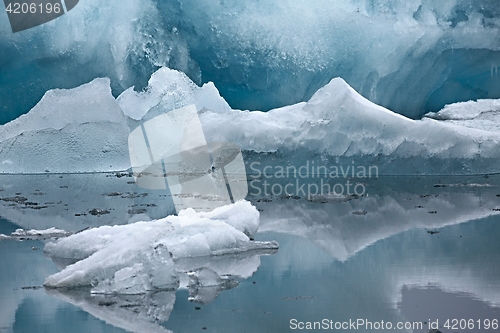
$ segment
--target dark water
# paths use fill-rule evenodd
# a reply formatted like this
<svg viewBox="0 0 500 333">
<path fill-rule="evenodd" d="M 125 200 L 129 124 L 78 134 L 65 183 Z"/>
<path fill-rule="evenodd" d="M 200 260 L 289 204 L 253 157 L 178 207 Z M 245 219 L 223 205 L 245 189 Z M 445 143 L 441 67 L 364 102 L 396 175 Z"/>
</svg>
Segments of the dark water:
<svg viewBox="0 0 500 333">
<path fill-rule="evenodd" d="M 46 277 L 58 271 L 59 267 L 43 254 L 44 241 L 0 240 L 0 332 L 292 332 L 291 319 L 306 323 L 326 319 L 341 323 L 360 320 L 376 323 L 421 322 L 424 329 L 371 329 L 364 326 L 357 330 L 363 332 L 426 332 L 438 319 L 441 332 L 494 332 L 500 329 L 484 329 L 485 320 L 500 320 L 500 189 L 497 175 L 486 178 L 407 178 L 381 179 L 367 183 L 367 196 L 342 198 L 323 196 L 306 198 L 270 197 L 249 197 L 261 212 L 261 228 L 257 240 L 277 240 L 281 246 L 278 253 L 231 258 L 243 273 L 239 285 L 225 289 L 210 288 L 194 291 L 183 287 L 176 291 L 137 296 L 91 296 L 87 290 L 54 291 L 41 288 Z M 65 176 L 60 176 L 2 177 L 0 197 L 0 233 L 9 234 L 17 228 L 46 228 L 53 225 L 68 230 L 80 230 L 88 226 L 134 222 L 139 219 L 160 217 L 172 210 L 160 193 L 143 193 L 125 177 L 98 175 Z M 473 319 L 474 329 L 445 329 L 446 319 Z M 98 216 L 87 213 L 93 208 L 110 210 L 109 214 Z M 34 209 L 25 202 L 35 202 L 48 208 Z M 3 200 L 16 197 L 26 197 L 26 201 Z M 188 301 L 195 293 L 199 302 Z"/>
</svg>

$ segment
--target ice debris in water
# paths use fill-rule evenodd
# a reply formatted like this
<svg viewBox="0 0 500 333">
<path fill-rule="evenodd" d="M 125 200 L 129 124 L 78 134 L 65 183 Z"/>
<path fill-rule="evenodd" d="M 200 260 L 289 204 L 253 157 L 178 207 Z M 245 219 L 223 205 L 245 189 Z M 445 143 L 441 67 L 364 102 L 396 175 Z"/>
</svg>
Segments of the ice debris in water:
<svg viewBox="0 0 500 333">
<path fill-rule="evenodd" d="M 175 260 L 188 258 L 241 253 L 252 250 L 277 249 L 279 245 L 275 242 L 261 242 L 251 241 L 248 235 L 253 235 L 257 230 L 259 222 L 259 213 L 248 201 L 241 201 L 219 208 L 209 213 L 197 213 L 189 209 L 180 212 L 179 216 L 171 216 L 151 222 L 139 222 L 124 226 L 108 226 L 85 231 L 46 245 L 45 252 L 51 257 L 80 260 L 46 279 L 45 286 L 55 288 L 67 288 L 91 286 L 94 293 L 109 293 L 134 294 L 155 290 L 176 289 L 179 283 Z"/>
<path fill-rule="evenodd" d="M 425 114 L 425 116 L 432 119 L 441 120 L 450 123 L 472 128 L 499 133 L 500 131 L 500 99 L 483 99 L 483 100 L 463 102 L 447 105 L 439 112 Z"/>
<path fill-rule="evenodd" d="M 69 232 L 64 230 L 58 229 L 53 227 L 45 230 L 40 230 L 30 229 L 32 230 L 17 229 L 16 231 L 12 232 L 10 236 L 2 234 L 0 234 L 0 239 L 11 239 L 30 240 L 34 239 L 41 240 L 46 239 L 66 237 L 73 234 L 73 232 Z"/>
</svg>

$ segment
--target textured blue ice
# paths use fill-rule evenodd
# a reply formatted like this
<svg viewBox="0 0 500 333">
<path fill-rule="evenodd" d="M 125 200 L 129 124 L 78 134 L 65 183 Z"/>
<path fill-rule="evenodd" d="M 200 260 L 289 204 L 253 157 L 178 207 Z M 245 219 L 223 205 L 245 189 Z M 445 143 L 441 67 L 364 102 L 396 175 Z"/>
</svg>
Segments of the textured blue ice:
<svg viewBox="0 0 500 333">
<path fill-rule="evenodd" d="M 87 0 L 63 17 L 41 26 L 15 34 L 11 32 L 5 11 L 0 12 L 0 123 L 5 123 L 30 110 L 47 90 L 54 88 L 73 88 L 98 77 L 110 77 L 114 95 L 133 85 L 139 90 L 160 65 L 184 71 L 196 84 L 213 81 L 232 108 L 265 110 L 306 100 L 334 77 L 342 77 L 355 89 L 372 101 L 409 117 L 418 118 L 427 112 L 440 110 L 445 104 L 469 100 L 500 97 L 500 77 L 497 72 L 500 61 L 500 3 L 496 0 L 442 0 L 331 0 L 238 1 L 186 0 L 167 1 L 151 0 L 111 0 L 107 1 Z"/>
</svg>

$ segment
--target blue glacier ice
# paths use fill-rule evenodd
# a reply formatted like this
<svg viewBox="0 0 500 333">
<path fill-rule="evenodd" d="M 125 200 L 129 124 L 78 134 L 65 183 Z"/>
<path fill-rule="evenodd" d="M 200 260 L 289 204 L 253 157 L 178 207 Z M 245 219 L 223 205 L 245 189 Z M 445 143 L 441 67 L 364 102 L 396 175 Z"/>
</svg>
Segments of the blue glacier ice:
<svg viewBox="0 0 500 333">
<path fill-rule="evenodd" d="M 445 0 L 438 2 L 427 0 L 335 0 L 327 2 L 320 0 L 288 0 L 277 2 L 243 0 L 237 2 L 200 0 L 156 1 L 112 0 L 108 1 L 86 0 L 58 20 L 12 35 L 6 13 L 0 15 L 0 123 L 5 123 L 30 110 L 47 90 L 55 88 L 73 88 L 98 77 L 110 77 L 115 97 L 132 85 L 138 90 L 146 86 L 149 78 L 159 67 L 165 66 L 183 71 L 198 85 L 213 81 L 232 108 L 267 110 L 308 100 L 319 89 L 335 77 L 342 77 L 356 90 L 371 101 L 414 119 L 419 118 L 426 113 L 439 111 L 445 104 L 470 100 L 500 98 L 498 67 L 500 63 L 500 6 L 497 0 Z"/>
</svg>

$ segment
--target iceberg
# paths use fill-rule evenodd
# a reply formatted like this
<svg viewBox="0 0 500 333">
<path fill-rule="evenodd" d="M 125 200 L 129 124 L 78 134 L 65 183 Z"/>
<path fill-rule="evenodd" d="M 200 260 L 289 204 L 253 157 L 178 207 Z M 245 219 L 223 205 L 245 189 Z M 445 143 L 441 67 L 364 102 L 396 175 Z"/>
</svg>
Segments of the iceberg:
<svg viewBox="0 0 500 333">
<path fill-rule="evenodd" d="M 109 79 L 96 79 L 91 82 L 70 90 L 49 90 L 31 111 L 15 120 L 0 127 L 0 173 L 63 173 L 102 172 L 120 170 L 126 170 L 129 166 L 124 157 L 128 152 L 125 139 L 130 131 L 127 125 L 127 119 L 112 96 Z"/>
<path fill-rule="evenodd" d="M 319 165 L 352 165 L 377 166 L 380 175 L 484 174 L 498 172 L 500 133 L 495 131 L 425 117 L 421 120 L 412 120 L 373 103 L 360 95 L 341 78 L 335 78 L 315 93 L 309 101 L 265 112 L 232 110 L 211 83 L 197 87 L 183 73 L 162 67 L 151 79 L 147 88 L 141 93 L 128 89 L 114 101 L 110 91 L 108 80 L 98 79 L 81 87 L 65 91 L 52 91 L 27 115 L 0 127 L 0 172 L 9 173 L 105 172 L 129 169 L 131 164 L 128 156 L 127 141 L 130 131 L 140 126 L 142 121 L 149 120 L 179 107 L 195 105 L 208 143 L 227 142 L 237 145 L 243 150 L 248 172 L 255 173 L 252 163 L 257 162 L 261 169 L 270 165 L 289 165 L 298 167 L 313 160 Z M 490 128 L 496 122 L 495 118 L 488 118 Z"/>
<path fill-rule="evenodd" d="M 207 83 L 199 87 L 183 73 L 175 70 L 171 70 L 167 68 L 162 68 L 155 72 L 149 80 L 147 89 L 142 92 L 136 92 L 132 86 L 117 97 L 117 102 L 124 114 L 134 120 L 148 120 L 169 111 L 193 105 L 199 110 L 205 108 L 210 110 L 225 111 L 232 109 L 220 95 L 218 90 L 212 82 Z"/>
<path fill-rule="evenodd" d="M 246 233 L 254 233 L 258 227 L 259 213 L 249 202 L 241 201 L 234 204 L 218 208 L 211 213 L 196 213 L 191 208 L 180 212 L 178 216 L 171 216 L 151 222 L 139 222 L 124 226 L 108 226 L 87 230 L 46 245 L 45 252 L 51 257 L 70 259 L 78 261 L 60 272 L 47 278 L 44 286 L 51 288 L 68 288 L 92 286 L 92 293 L 102 293 L 137 294 L 151 291 L 177 289 L 180 279 L 176 272 L 174 260 L 181 258 L 216 256 L 239 253 L 256 250 L 271 250 L 279 248 L 277 242 L 252 242 Z"/>
<path fill-rule="evenodd" d="M 142 105 L 142 112 L 134 114 L 134 118 L 150 119 L 164 112 L 193 103 L 197 106 L 204 131 L 208 142 L 230 142 L 238 145 L 246 152 L 247 172 L 251 163 L 257 161 L 262 168 L 271 165 L 302 165 L 309 160 L 315 160 L 320 164 L 352 164 L 377 166 L 381 175 L 452 174 L 494 173 L 499 171 L 496 162 L 500 156 L 497 149 L 500 138 L 498 132 L 480 130 L 427 118 L 415 121 L 373 103 L 360 95 L 341 78 L 336 78 L 315 93 L 309 101 L 265 112 L 232 110 L 222 101 L 219 93 L 210 86 L 210 99 L 204 94 L 208 104 L 204 105 L 196 98 L 205 88 L 187 84 L 189 79 L 181 73 L 171 74 L 172 70 L 163 68 L 154 75 L 145 91 L 139 94 L 129 89 L 117 100 L 124 111 L 129 106 Z M 179 82 L 178 86 L 190 88 L 175 89 L 171 95 L 166 93 L 172 85 L 172 78 Z M 185 96 L 184 104 L 179 102 L 179 95 Z M 148 113 L 143 111 L 153 104 Z M 227 122 L 233 126 L 222 127 Z"/>
<path fill-rule="evenodd" d="M 320 90 L 307 102 L 265 112 L 236 111 L 202 112 L 200 117 L 209 141 L 222 141 L 236 143 L 248 152 L 262 153 L 260 156 L 251 156 L 249 160 L 257 161 L 256 172 L 262 174 L 264 167 L 277 165 L 298 167 L 310 161 L 316 161 L 318 165 L 352 165 L 377 166 L 380 175 L 443 174 L 467 174 L 494 173 L 499 171 L 498 167 L 500 135 L 498 131 L 485 131 L 434 120 L 427 118 L 417 121 L 412 120 L 372 103 L 360 95 L 343 80 L 337 77 Z M 221 131 L 220 124 L 222 120 L 233 125 Z"/>
<path fill-rule="evenodd" d="M 78 307 L 92 315 L 113 325 L 132 332 L 169 332 L 161 324 L 167 322 L 176 302 L 176 290 L 166 290 L 136 294 L 104 293 L 91 293 L 88 288 L 49 288 L 45 290 L 48 294 Z M 219 256 L 182 258 L 175 260 L 176 270 L 180 280 L 180 288 L 188 290 L 189 294 L 188 300 L 200 304 L 208 304 L 218 297 L 222 291 L 238 287 L 239 281 L 251 277 L 260 266 L 260 256 L 274 254 L 276 250 L 266 250 L 262 251 L 255 251 Z"/>
<path fill-rule="evenodd" d="M 500 99 L 492 99 L 486 100 L 482 100 L 463 102 L 447 105 L 440 111 L 426 114 L 425 117 L 463 126 L 498 133 L 500 130 Z"/>
</svg>

